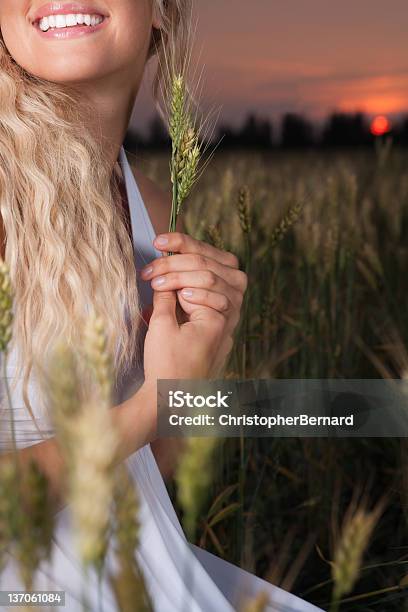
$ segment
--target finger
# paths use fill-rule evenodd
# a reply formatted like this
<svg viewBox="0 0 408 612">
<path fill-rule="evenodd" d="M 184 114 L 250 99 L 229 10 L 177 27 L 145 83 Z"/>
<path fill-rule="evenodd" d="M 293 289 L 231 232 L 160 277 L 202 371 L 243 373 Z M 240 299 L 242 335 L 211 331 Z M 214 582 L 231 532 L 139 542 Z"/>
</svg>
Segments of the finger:
<svg viewBox="0 0 408 612">
<path fill-rule="evenodd" d="M 213 309 L 227 316 L 232 311 L 232 305 L 229 299 L 225 295 L 203 289 L 185 288 L 178 292 L 178 298 L 183 309 L 187 314 L 191 314 L 197 307 L 205 306 Z"/>
<path fill-rule="evenodd" d="M 172 324 L 177 324 L 176 309 L 177 299 L 175 291 L 167 291 L 159 292 L 155 291 L 153 297 L 153 310 L 150 321 L 150 324 L 159 321 L 166 321 Z"/>
<path fill-rule="evenodd" d="M 190 317 L 190 321 L 201 326 L 205 334 L 211 336 L 218 343 L 222 341 L 224 335 L 226 335 L 227 323 L 225 316 L 213 309 L 205 306 L 198 306 L 192 313 Z"/>
<path fill-rule="evenodd" d="M 231 336 L 230 330 L 228 328 L 228 322 L 224 314 L 219 312 L 213 308 L 201 305 L 197 305 L 194 309 L 189 318 L 189 322 L 185 326 L 194 325 L 209 341 L 214 343 L 214 348 L 218 349 L 224 343 L 225 339 Z"/>
<path fill-rule="evenodd" d="M 188 287 L 196 289 L 204 289 L 223 294 L 237 307 L 241 305 L 242 301 L 242 295 L 239 291 L 232 287 L 222 278 L 210 271 L 206 270 L 204 271 L 182 272 L 173 272 L 156 278 L 151 282 L 152 286 L 155 291 L 177 291 Z"/>
<path fill-rule="evenodd" d="M 142 270 L 141 275 L 144 280 L 152 280 L 157 277 L 165 275 L 171 272 L 183 272 L 208 270 L 222 278 L 229 284 L 244 294 L 247 286 L 247 277 L 244 272 L 221 263 L 204 255 L 187 253 L 189 254 L 181 254 L 158 258 L 152 262 Z"/>
<path fill-rule="evenodd" d="M 205 290 L 188 288 L 178 292 L 179 303 L 182 309 L 188 317 L 192 320 L 192 315 L 198 310 L 204 307 L 212 309 L 224 316 L 226 323 L 226 330 L 232 334 L 240 319 L 240 313 L 239 309 L 234 307 L 228 299 L 224 295 Z"/>
<path fill-rule="evenodd" d="M 223 264 L 237 269 L 239 266 L 238 258 L 232 253 L 224 251 L 206 243 L 195 239 L 188 235 L 180 232 L 171 232 L 173 233 L 162 234 L 156 237 L 153 244 L 160 251 L 176 253 L 192 253 L 206 256 Z"/>
</svg>

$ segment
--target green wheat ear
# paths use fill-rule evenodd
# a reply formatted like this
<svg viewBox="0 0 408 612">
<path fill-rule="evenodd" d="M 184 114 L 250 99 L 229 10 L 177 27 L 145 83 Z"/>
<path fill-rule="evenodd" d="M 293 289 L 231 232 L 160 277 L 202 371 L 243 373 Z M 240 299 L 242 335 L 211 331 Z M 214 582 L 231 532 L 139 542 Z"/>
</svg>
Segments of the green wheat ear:
<svg viewBox="0 0 408 612">
<path fill-rule="evenodd" d="M 12 304 L 13 306 L 12 291 L 9 270 L 7 265 L 4 261 L 0 259 L 0 351 L 4 353 L 7 349 L 11 339 L 12 333 L 12 323 L 13 319 Z"/>
<path fill-rule="evenodd" d="M 12 399 L 7 371 L 7 364 L 9 344 L 12 338 L 13 308 L 13 290 L 8 266 L 0 256 L 0 344 L 1 362 L 3 382 L 6 394 L 7 404 L 10 416 L 10 427 L 13 447 L 13 451 L 16 457 L 17 449 L 14 413 Z"/>
<path fill-rule="evenodd" d="M 187 89 L 183 75 L 179 74 L 172 79 L 171 96 L 169 107 L 169 116 L 168 125 L 169 133 L 172 143 L 172 152 L 170 166 L 171 181 L 173 186 L 172 199 L 172 207 L 169 228 L 171 232 L 176 231 L 177 220 L 184 202 L 189 195 L 198 177 L 198 168 L 202 153 L 202 144 L 200 140 L 200 128 L 195 125 L 192 110 L 188 100 Z"/>
<path fill-rule="evenodd" d="M 115 517 L 114 522 L 114 532 L 116 548 L 116 556 L 118 564 L 118 571 L 109 576 L 119 608 L 124 612 L 132 612 L 136 610 L 140 612 L 154 612 L 147 588 L 134 551 L 139 548 L 139 536 L 140 526 L 138 516 L 140 508 L 139 496 L 135 485 L 123 464 L 116 469 L 113 501 Z"/>
<path fill-rule="evenodd" d="M 175 147 L 178 147 L 181 137 L 184 120 L 185 106 L 185 90 L 183 77 L 180 75 L 174 78 L 172 86 L 171 105 L 171 110 L 169 124 L 169 132 L 172 142 Z"/>
<path fill-rule="evenodd" d="M 216 438 L 188 438 L 186 448 L 180 460 L 176 470 L 175 479 L 177 486 L 177 495 L 179 504 L 183 511 L 183 524 L 188 538 L 192 541 L 194 540 L 201 511 L 213 479 L 215 463 L 215 454 L 220 441 Z"/>
</svg>

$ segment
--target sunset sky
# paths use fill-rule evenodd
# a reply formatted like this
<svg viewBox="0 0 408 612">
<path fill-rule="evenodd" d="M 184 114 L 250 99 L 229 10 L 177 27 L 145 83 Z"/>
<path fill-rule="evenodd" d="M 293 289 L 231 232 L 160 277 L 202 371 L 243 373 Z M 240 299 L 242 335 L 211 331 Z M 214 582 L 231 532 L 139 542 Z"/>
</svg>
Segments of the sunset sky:
<svg viewBox="0 0 408 612">
<path fill-rule="evenodd" d="M 233 123 L 239 123 L 251 108 L 262 116 L 275 119 L 287 111 L 300 112 L 319 120 L 335 109 L 346 111 L 362 110 L 370 114 L 386 114 L 390 116 L 408 111 L 408 0 L 344 0 L 338 2 L 323 0 L 213 0 L 195 0 L 198 19 L 197 51 L 201 51 L 201 62 L 205 67 L 204 104 L 221 106 L 221 119 Z M 142 129 L 151 113 L 152 104 L 145 86 L 140 96 L 135 112 L 134 125 Z"/>
</svg>

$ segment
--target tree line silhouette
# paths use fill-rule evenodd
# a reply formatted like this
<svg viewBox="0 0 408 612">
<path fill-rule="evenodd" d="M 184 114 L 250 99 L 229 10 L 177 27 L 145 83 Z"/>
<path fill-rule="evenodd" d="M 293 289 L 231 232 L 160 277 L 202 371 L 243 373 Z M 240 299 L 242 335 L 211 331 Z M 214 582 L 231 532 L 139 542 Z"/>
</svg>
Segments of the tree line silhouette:
<svg viewBox="0 0 408 612">
<path fill-rule="evenodd" d="M 289 113 L 285 114 L 281 120 L 280 129 L 270 120 L 259 117 L 254 113 L 249 113 L 240 127 L 234 128 L 226 124 L 221 124 L 213 140 L 216 142 L 222 139 L 222 149 L 250 149 L 269 150 L 274 148 L 291 149 L 326 148 L 351 148 L 371 146 L 378 137 L 373 135 L 370 130 L 370 122 L 367 116 L 362 113 L 349 114 L 343 113 L 334 113 L 327 118 L 323 125 L 319 127 L 306 117 L 299 114 Z M 166 129 L 160 118 L 156 116 L 150 123 L 148 133 L 145 137 L 133 130 L 128 132 L 125 144 L 129 150 L 140 149 L 159 150 L 167 148 L 170 143 Z M 390 131 L 383 137 L 391 137 L 394 143 L 401 146 L 408 146 L 408 114 L 392 127 Z"/>
</svg>

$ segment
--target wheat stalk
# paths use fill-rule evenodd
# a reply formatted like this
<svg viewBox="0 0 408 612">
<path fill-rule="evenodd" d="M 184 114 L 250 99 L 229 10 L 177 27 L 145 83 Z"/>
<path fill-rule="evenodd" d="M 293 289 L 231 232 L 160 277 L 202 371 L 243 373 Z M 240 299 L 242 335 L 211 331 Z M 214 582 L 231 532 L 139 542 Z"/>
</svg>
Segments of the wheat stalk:
<svg viewBox="0 0 408 612">
<path fill-rule="evenodd" d="M 103 318 L 99 316 L 92 310 L 86 322 L 83 341 L 84 354 L 86 362 L 93 374 L 103 403 L 107 407 L 111 407 L 112 396 L 113 362 L 107 346 L 107 338 L 103 328 L 105 328 Z"/>
<path fill-rule="evenodd" d="M 16 435 L 15 430 L 14 415 L 7 373 L 7 363 L 9 346 L 12 336 L 13 310 L 13 292 L 10 277 L 9 269 L 6 263 L 0 257 L 0 348 L 2 363 L 3 384 L 5 388 L 8 407 L 10 418 L 10 426 L 12 441 L 13 451 L 16 456 L 17 450 Z"/>
<path fill-rule="evenodd" d="M 35 462 L 31 461 L 25 470 L 20 470 L 16 462 L 4 457 L 0 463 L 0 541 L 1 545 L 0 570 L 6 561 L 6 552 L 12 552 L 17 561 L 20 574 L 26 589 L 30 590 L 33 586 L 34 575 L 41 562 L 50 557 L 54 522 L 49 491 L 48 480 Z"/>
<path fill-rule="evenodd" d="M 92 402 L 84 406 L 76 420 L 72 432 L 73 439 L 72 454 L 72 466 L 70 476 L 69 496 L 73 516 L 76 527 L 75 535 L 80 556 L 85 567 L 93 565 L 98 568 L 102 562 L 106 547 L 106 534 L 109 523 L 110 513 L 110 506 L 113 490 L 113 463 L 118 444 L 118 436 L 112 425 L 109 413 L 96 402 Z"/>
<path fill-rule="evenodd" d="M 31 461 L 25 470 L 21 470 L 18 458 L 13 406 L 7 372 L 8 352 L 12 337 L 13 311 L 13 292 L 8 265 L 0 258 L 0 350 L 2 354 L 3 384 L 5 388 L 10 419 L 13 453 L 12 461 L 5 456 L 0 463 L 0 487 L 2 495 L 0 497 L 0 541 L 3 554 L 8 547 L 14 549 L 24 585 L 28 590 L 32 588 L 34 575 L 42 560 L 50 556 L 54 521 L 50 506 L 48 480 L 35 462 Z M 0 560 L 4 564 L 4 557 Z"/>
<path fill-rule="evenodd" d="M 172 143 L 172 152 L 170 166 L 170 171 L 172 186 L 172 206 L 169 227 L 169 231 L 175 232 L 177 224 L 177 219 L 183 203 L 190 193 L 198 177 L 198 167 L 202 152 L 202 144 L 200 140 L 200 130 L 195 124 L 191 108 L 188 100 L 185 79 L 183 75 L 179 74 L 174 76 L 173 80 L 170 104 L 169 132 Z"/>
<path fill-rule="evenodd" d="M 13 314 L 12 310 L 13 302 L 13 295 L 10 278 L 9 269 L 6 263 L 0 259 L 0 351 L 3 352 L 7 351 L 12 335 L 12 328 Z"/>
<path fill-rule="evenodd" d="M 20 515 L 19 520 L 19 531 L 16 546 L 16 555 L 23 580 L 26 589 L 30 591 L 33 587 L 34 574 L 42 561 L 49 558 L 51 554 L 54 525 L 54 517 L 52 505 L 49 493 L 49 484 L 47 478 L 40 469 L 36 462 L 32 460 L 23 472 L 23 478 L 19 484 L 20 492 L 19 496 L 20 502 L 18 511 Z"/>
<path fill-rule="evenodd" d="M 218 225 L 210 225 L 205 228 L 205 236 L 208 243 L 212 245 L 221 250 L 225 250 L 225 245 L 220 229 Z"/>
<path fill-rule="evenodd" d="M 71 453 L 74 442 L 73 437 L 73 429 L 76 419 L 80 412 L 81 407 L 80 380 L 74 353 L 63 341 L 59 341 L 55 346 L 48 368 L 44 373 L 47 395 L 50 405 L 53 423 L 58 436 L 58 440 L 65 459 L 69 465 L 71 461 Z"/>
<path fill-rule="evenodd" d="M 261 592 L 251 600 L 246 602 L 242 608 L 241 607 L 241 612 L 266 612 L 267 608 L 269 604 L 269 598 L 266 592 Z"/>
<path fill-rule="evenodd" d="M 301 214 L 304 207 L 304 203 L 297 203 L 290 208 L 288 212 L 281 220 L 278 225 L 273 231 L 271 237 L 270 244 L 270 248 L 274 247 L 281 241 L 282 241 L 290 229 L 296 224 L 299 219 Z"/>
<path fill-rule="evenodd" d="M 183 524 L 188 537 L 193 540 L 195 535 L 198 518 L 213 478 L 214 454 L 219 442 L 217 438 L 189 438 L 181 459 L 177 467 L 175 478 L 177 485 L 177 494 L 178 500 L 183 511 Z"/>
<path fill-rule="evenodd" d="M 244 234 L 249 234 L 251 230 L 251 212 L 250 191 L 248 187 L 244 186 L 239 190 L 238 197 L 238 203 L 237 207 L 241 228 Z"/>
<path fill-rule="evenodd" d="M 331 563 L 334 586 L 332 598 L 332 612 L 338 609 L 341 598 L 351 592 L 358 579 L 361 567 L 363 556 L 368 546 L 372 533 L 384 507 L 383 499 L 370 513 L 362 506 L 354 510 L 354 505 L 351 505 L 347 513 L 344 521 L 340 539 L 335 550 L 333 561 Z"/>
<path fill-rule="evenodd" d="M 139 545 L 139 524 L 138 520 L 139 504 L 138 494 L 135 485 L 124 466 L 120 466 L 117 470 L 115 476 L 114 506 L 115 514 L 116 555 L 119 565 L 118 573 L 109 576 L 121 612 L 132 612 L 136 610 L 140 612 L 149 612 L 153 610 L 143 577 L 135 556 L 135 552 Z"/>
<path fill-rule="evenodd" d="M 83 342 L 77 354 L 62 342 L 57 345 L 47 375 L 48 388 L 53 410 L 53 416 L 67 468 L 67 496 L 70 503 L 76 529 L 75 535 L 80 556 L 85 568 L 93 565 L 99 570 L 106 548 L 106 536 L 110 515 L 110 506 L 113 490 L 113 468 L 119 441 L 118 433 L 114 428 L 109 412 L 111 388 L 111 358 L 108 352 L 103 322 L 93 311 L 86 322 Z M 85 364 L 94 375 L 97 388 L 92 387 L 92 393 L 85 394 L 82 385 L 83 381 L 78 372 L 79 354 L 85 359 Z"/>
<path fill-rule="evenodd" d="M 167 49 L 166 45 L 162 48 L 163 54 L 158 53 L 159 68 L 166 77 L 160 84 L 161 102 L 159 106 L 159 113 L 166 124 L 171 141 L 172 150 L 170 164 L 170 176 L 172 184 L 172 201 L 169 228 L 170 233 L 176 231 L 178 216 L 187 197 L 210 161 L 216 148 L 215 146 L 199 172 L 200 161 L 207 150 L 214 134 L 216 122 L 215 115 L 219 116 L 219 109 L 211 109 L 205 116 L 198 111 L 203 88 L 202 71 L 197 75 L 198 62 L 192 70 L 192 60 L 194 41 L 197 26 L 190 27 L 184 41 L 185 52 L 182 57 L 174 54 L 172 49 Z M 190 16 L 191 22 L 193 17 L 191 12 Z"/>
</svg>

